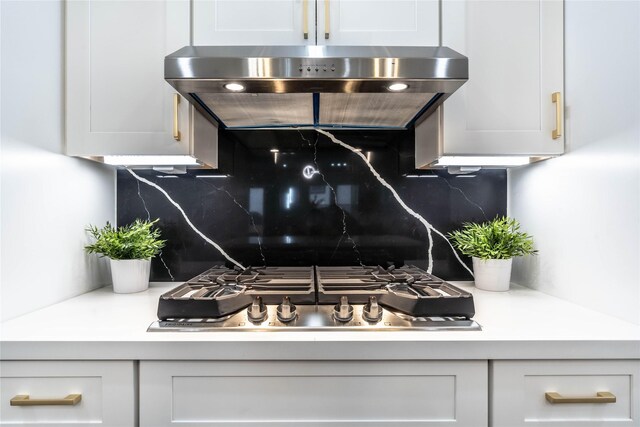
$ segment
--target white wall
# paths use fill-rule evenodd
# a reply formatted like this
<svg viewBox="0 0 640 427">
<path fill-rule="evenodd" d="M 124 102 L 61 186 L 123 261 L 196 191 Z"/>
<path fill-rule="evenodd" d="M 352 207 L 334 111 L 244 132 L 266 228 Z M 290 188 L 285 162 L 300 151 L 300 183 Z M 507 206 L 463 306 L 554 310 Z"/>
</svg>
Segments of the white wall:
<svg viewBox="0 0 640 427">
<path fill-rule="evenodd" d="M 1 122 L 0 225 L 0 319 L 8 319 L 85 292 L 107 282 L 106 264 L 84 254 L 83 247 L 87 240 L 84 228 L 88 223 L 100 224 L 114 220 L 115 192 L 115 178 L 113 170 L 89 161 L 64 156 L 64 101 L 64 10 L 62 1 L 2 1 L 0 6 L 1 48 Z"/>
<path fill-rule="evenodd" d="M 510 171 L 509 214 L 520 219 L 524 229 L 534 235 L 540 255 L 519 260 L 515 265 L 513 281 L 635 323 L 640 323 L 640 2 L 634 0 L 620 1 L 596 1 L 568 0 L 565 5 L 565 71 L 567 154 L 559 158 Z"/>
</svg>

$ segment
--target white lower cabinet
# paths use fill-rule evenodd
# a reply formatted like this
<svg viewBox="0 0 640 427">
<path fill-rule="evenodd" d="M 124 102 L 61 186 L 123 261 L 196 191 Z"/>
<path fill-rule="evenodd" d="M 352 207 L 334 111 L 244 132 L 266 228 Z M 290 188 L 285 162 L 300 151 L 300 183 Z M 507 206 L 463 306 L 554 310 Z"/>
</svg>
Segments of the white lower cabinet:
<svg viewBox="0 0 640 427">
<path fill-rule="evenodd" d="M 516 427 L 525 426 L 548 427 L 579 427 L 640 426 L 640 360 L 618 361 L 531 361 L 492 361 L 491 408 L 491 426 L 496 427 Z M 555 393 L 548 401 L 546 394 Z"/>
<path fill-rule="evenodd" d="M 69 426 L 156 427 L 171 426 L 194 427 L 320 426 L 377 427 L 457 426 L 476 427 L 601 427 L 640 426 L 640 360 L 546 361 L 527 360 L 519 361 L 140 361 L 138 370 L 134 361 L 0 361 L 0 426 Z"/>
<path fill-rule="evenodd" d="M 140 366 L 140 426 L 145 427 L 182 426 L 279 426 L 284 425 L 312 427 L 331 425 L 357 427 L 374 426 L 381 427 L 410 426 L 457 426 L 480 427 L 488 425 L 488 376 L 487 361 L 267 361 L 262 362 L 198 361 L 166 362 L 162 361 L 141 361 Z"/>
<path fill-rule="evenodd" d="M 99 425 L 106 427 L 127 427 L 136 425 L 136 395 L 134 361 L 1 361 L 0 366 L 0 426 L 73 426 L 78 427 Z"/>
</svg>

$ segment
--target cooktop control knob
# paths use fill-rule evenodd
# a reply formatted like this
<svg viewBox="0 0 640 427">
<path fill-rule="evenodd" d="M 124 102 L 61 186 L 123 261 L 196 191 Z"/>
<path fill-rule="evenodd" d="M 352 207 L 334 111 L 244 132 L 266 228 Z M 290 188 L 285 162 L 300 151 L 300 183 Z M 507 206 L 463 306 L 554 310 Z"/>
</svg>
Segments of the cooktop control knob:
<svg viewBox="0 0 640 427">
<path fill-rule="evenodd" d="M 383 313 L 383 309 L 378 304 L 376 296 L 370 296 L 368 303 L 364 305 L 362 315 L 364 320 L 371 323 L 375 323 L 379 322 L 382 318 Z"/>
<path fill-rule="evenodd" d="M 251 305 L 247 310 L 247 315 L 250 321 L 254 323 L 262 323 L 267 317 L 267 308 L 262 301 L 262 297 L 258 296 L 254 298 L 254 299 Z"/>
<path fill-rule="evenodd" d="M 297 315 L 296 306 L 290 302 L 290 297 L 285 296 L 281 304 L 277 308 L 277 319 L 284 323 L 287 323 L 295 319 Z"/>
<path fill-rule="evenodd" d="M 350 305 L 346 296 L 342 296 L 339 303 L 334 307 L 334 315 L 335 319 L 341 322 L 348 322 L 352 320 L 354 311 L 353 306 Z"/>
</svg>

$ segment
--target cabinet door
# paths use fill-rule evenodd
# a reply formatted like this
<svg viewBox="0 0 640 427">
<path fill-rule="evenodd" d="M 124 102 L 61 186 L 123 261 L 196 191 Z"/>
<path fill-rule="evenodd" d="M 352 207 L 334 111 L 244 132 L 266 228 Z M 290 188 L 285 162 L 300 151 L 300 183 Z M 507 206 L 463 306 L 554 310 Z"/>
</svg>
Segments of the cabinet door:
<svg viewBox="0 0 640 427">
<path fill-rule="evenodd" d="M 105 427 L 132 427 L 137 424 L 136 415 L 136 389 L 134 365 L 133 361 L 1 361 L 0 366 L 0 426 L 38 426 L 42 427 L 67 426 L 86 427 L 98 425 Z"/>
<path fill-rule="evenodd" d="M 188 154 L 190 147 L 190 113 L 188 101 L 182 100 L 174 112 L 174 91 L 164 80 L 164 56 L 190 43 L 190 2 L 186 0 L 122 1 L 75 0 L 66 2 L 66 71 L 67 155 L 98 156 L 110 154 Z M 180 140 L 174 139 L 174 116 L 177 112 Z"/>
<path fill-rule="evenodd" d="M 638 397 L 640 382 L 640 360 L 607 360 L 585 361 L 566 360 L 562 361 L 493 361 L 491 388 L 492 425 L 496 427 L 589 427 L 640 426 L 640 401 Z"/>
<path fill-rule="evenodd" d="M 295 45 L 315 44 L 315 0 L 194 0 L 193 31 L 193 45 Z"/>
<path fill-rule="evenodd" d="M 319 427 L 329 425 L 359 427 L 460 426 L 477 427 L 488 426 L 488 374 L 486 361 L 445 362 L 441 361 L 393 361 L 389 362 L 367 361 L 258 361 L 254 362 L 206 361 L 182 361 L 178 362 L 142 361 L 140 365 L 140 426 L 146 427 L 181 426 L 185 427 L 210 426 L 228 427 L 287 426 Z"/>
<path fill-rule="evenodd" d="M 439 5 L 438 0 L 317 0 L 317 44 L 321 45 L 406 46 L 439 46 Z"/>
<path fill-rule="evenodd" d="M 444 120 L 444 154 L 558 154 L 564 152 L 564 136 L 554 139 L 551 132 L 559 126 L 556 119 L 556 104 L 552 102 L 552 93 L 557 92 L 563 95 L 563 0 L 475 1 L 443 0 L 442 44 L 469 57 L 469 81 L 443 104 Z"/>
</svg>

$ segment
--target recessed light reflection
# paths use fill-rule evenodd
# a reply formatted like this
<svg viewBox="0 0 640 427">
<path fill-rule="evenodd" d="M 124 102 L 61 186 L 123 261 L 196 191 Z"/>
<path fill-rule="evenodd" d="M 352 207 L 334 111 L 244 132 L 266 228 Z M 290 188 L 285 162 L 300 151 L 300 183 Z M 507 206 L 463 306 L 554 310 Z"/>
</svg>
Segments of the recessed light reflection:
<svg viewBox="0 0 640 427">
<path fill-rule="evenodd" d="M 405 90 L 409 87 L 408 84 L 402 83 L 395 83 L 388 86 L 388 89 L 392 91 L 401 91 Z"/>
<path fill-rule="evenodd" d="M 236 92 L 244 90 L 244 86 L 238 83 L 229 83 L 224 85 L 224 87 L 228 90 Z"/>
</svg>

